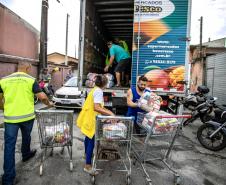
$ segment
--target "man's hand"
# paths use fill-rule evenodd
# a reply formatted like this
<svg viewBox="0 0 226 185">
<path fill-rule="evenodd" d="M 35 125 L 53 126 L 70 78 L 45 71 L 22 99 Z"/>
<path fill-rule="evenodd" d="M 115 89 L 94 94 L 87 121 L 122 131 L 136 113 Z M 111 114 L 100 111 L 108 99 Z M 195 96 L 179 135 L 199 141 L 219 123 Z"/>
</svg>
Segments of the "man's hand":
<svg viewBox="0 0 226 185">
<path fill-rule="evenodd" d="M 48 107 L 49 108 L 54 107 L 55 104 L 53 102 L 49 102 Z"/>
<path fill-rule="evenodd" d="M 109 66 L 107 66 L 104 68 L 104 72 L 108 72 Z"/>
<path fill-rule="evenodd" d="M 112 111 L 110 115 L 111 116 L 115 116 L 115 115 Z"/>
<path fill-rule="evenodd" d="M 141 108 L 142 105 L 140 101 L 137 102 L 137 107 L 140 108 Z"/>
</svg>

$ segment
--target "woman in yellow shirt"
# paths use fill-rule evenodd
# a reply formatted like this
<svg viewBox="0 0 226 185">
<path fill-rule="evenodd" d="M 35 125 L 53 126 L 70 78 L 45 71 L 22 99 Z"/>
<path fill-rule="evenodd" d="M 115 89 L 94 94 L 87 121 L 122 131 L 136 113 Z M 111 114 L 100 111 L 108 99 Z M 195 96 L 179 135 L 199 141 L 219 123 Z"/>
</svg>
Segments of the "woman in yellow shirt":
<svg viewBox="0 0 226 185">
<path fill-rule="evenodd" d="M 90 92 L 83 106 L 82 110 L 79 115 L 77 121 L 77 125 L 85 136 L 85 141 L 84 143 L 85 147 L 86 163 L 84 169 L 84 171 L 92 175 L 96 173 L 92 170 L 92 164 L 91 166 L 94 146 L 95 140 L 95 132 L 96 116 L 99 114 L 113 116 L 115 115 L 109 110 L 103 107 L 104 102 L 103 97 L 103 90 L 106 86 L 108 81 L 107 82 L 107 78 L 103 75 L 98 75 L 96 78 L 95 82 L 95 86 Z"/>
</svg>

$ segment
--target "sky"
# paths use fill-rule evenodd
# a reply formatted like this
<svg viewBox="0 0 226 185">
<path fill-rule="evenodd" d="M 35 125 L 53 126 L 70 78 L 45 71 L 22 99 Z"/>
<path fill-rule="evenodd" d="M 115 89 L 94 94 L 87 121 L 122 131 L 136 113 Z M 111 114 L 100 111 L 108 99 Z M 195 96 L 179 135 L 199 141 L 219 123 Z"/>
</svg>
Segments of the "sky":
<svg viewBox="0 0 226 185">
<path fill-rule="evenodd" d="M 68 30 L 69 28 L 68 41 L 68 55 L 74 57 L 76 52 L 77 57 L 78 55 L 79 27 L 80 5 L 80 0 L 60 0 L 60 4 L 55 0 L 49 0 L 48 23 L 48 53 L 56 52 L 65 53 L 66 20 L 66 14 L 70 14 Z M 207 42 L 209 37 L 212 41 L 213 40 L 221 38 L 226 37 L 226 0 L 192 0 L 191 21 L 191 44 L 199 44 L 200 28 L 200 17 L 203 16 L 203 42 Z M 17 14 L 33 26 L 38 30 L 40 30 L 41 10 L 41 0 L 0 0 L 0 2 L 6 6 Z"/>
<path fill-rule="evenodd" d="M 47 53 L 57 52 L 65 54 L 66 27 L 66 15 L 69 14 L 68 35 L 68 55 L 72 57 L 78 57 L 78 48 L 79 32 L 80 0 L 60 0 L 60 4 L 55 0 L 49 0 L 48 21 L 48 46 L 47 44 L 48 49 Z M 25 20 L 39 31 L 41 26 L 41 4 L 42 0 L 0 0 L 1 3 Z"/>
</svg>

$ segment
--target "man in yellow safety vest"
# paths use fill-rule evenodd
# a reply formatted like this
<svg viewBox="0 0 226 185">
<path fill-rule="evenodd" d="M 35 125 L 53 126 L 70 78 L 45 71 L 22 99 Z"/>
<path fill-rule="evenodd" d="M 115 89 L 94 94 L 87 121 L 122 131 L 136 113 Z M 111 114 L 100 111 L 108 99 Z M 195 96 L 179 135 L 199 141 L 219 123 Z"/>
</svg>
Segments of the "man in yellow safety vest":
<svg viewBox="0 0 226 185">
<path fill-rule="evenodd" d="M 22 137 L 22 144 L 21 148 L 22 156 L 22 161 L 25 162 L 35 156 L 36 150 L 30 150 L 31 137 L 31 133 L 33 126 L 35 116 L 34 107 L 34 97 L 35 95 L 45 104 L 50 107 L 53 106 L 53 103 L 49 101 L 47 97 L 41 90 L 37 82 L 33 77 L 29 75 L 32 67 L 30 63 L 20 61 L 18 64 L 18 72 L 12 74 L 1 79 L 0 82 L 0 107 L 3 107 L 4 115 L 4 125 L 5 129 L 4 138 L 4 163 L 3 170 L 4 168 L 4 173 L 2 177 L 2 185 L 13 185 L 16 176 L 15 167 L 15 147 L 19 128 L 21 129 Z"/>
</svg>

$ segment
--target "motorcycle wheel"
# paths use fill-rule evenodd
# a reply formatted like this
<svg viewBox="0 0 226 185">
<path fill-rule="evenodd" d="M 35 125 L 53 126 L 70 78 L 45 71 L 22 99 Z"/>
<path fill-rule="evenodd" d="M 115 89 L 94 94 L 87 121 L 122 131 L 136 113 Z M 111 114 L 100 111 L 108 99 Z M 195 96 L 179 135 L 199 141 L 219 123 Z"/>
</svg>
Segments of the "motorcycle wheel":
<svg viewBox="0 0 226 185">
<path fill-rule="evenodd" d="M 197 133 L 197 137 L 199 141 L 203 147 L 212 151 L 217 151 L 221 150 L 226 147 L 226 137 L 225 133 L 221 130 L 217 133 L 211 138 L 208 137 L 218 128 L 214 126 L 209 124 L 205 124 L 201 126 L 198 129 Z"/>
</svg>

